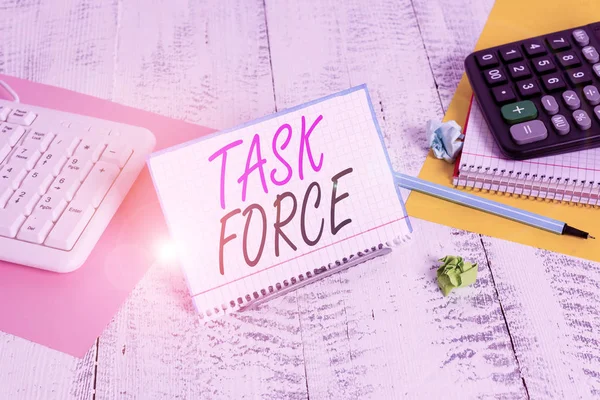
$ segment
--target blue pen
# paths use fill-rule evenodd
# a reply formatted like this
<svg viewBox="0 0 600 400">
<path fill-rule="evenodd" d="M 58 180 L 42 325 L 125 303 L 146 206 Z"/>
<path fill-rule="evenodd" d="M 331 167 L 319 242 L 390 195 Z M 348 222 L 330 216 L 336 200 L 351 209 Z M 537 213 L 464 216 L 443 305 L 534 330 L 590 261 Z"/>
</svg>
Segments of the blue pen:
<svg viewBox="0 0 600 400">
<path fill-rule="evenodd" d="M 472 195 L 459 190 L 449 188 L 423 180 L 403 174 L 395 172 L 394 175 L 396 181 L 399 186 L 407 189 L 413 190 L 482 211 L 486 212 L 558 234 L 575 236 L 586 239 L 589 238 L 596 239 L 588 233 L 570 226 L 563 222 L 522 210 L 503 204 Z"/>
</svg>

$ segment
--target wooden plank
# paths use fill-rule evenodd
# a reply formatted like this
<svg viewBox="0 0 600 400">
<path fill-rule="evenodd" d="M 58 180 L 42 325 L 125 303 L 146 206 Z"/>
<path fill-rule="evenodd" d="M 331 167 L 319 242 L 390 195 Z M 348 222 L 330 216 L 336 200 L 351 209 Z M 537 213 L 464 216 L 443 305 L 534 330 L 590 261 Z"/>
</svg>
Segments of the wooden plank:
<svg viewBox="0 0 600 400">
<path fill-rule="evenodd" d="M 151 111 L 219 129 L 229 128 L 250 120 L 274 112 L 274 104 L 268 47 L 262 3 L 256 0 L 223 4 L 219 0 L 187 1 L 162 1 L 154 2 L 150 8 L 143 1 L 120 2 L 118 16 L 118 38 L 116 46 L 114 88 L 115 99 L 122 103 L 144 108 Z"/>
<path fill-rule="evenodd" d="M 303 399 L 307 398 L 297 306 L 294 300 L 279 299 L 257 314 L 222 319 L 211 323 L 200 321 L 193 308 L 182 273 L 178 267 L 168 263 L 156 262 L 100 339 L 97 393 L 100 399 L 157 398 L 188 398 L 233 399 L 246 397 Z M 226 2 L 213 1 L 191 2 L 157 1 L 149 8 L 142 0 L 120 4 L 115 79 L 115 100 L 171 116 L 217 127 L 228 127 L 274 112 L 273 92 L 263 4 L 261 0 Z"/>
<path fill-rule="evenodd" d="M 0 1 L 0 8 L 3 22 L 0 26 L 0 73 L 63 87 L 106 98 L 111 98 L 113 65 L 112 56 L 116 32 L 115 3 L 87 0 L 66 0 L 58 2 L 26 2 Z M 95 344 L 82 360 L 77 359 L 16 337 L 0 332 L 0 399 L 91 399 L 93 395 L 96 348 Z"/>
<path fill-rule="evenodd" d="M 0 4 L 4 24 L 0 25 L 0 72 L 6 74 L 43 83 L 54 85 L 104 98 L 110 98 L 112 91 L 113 53 L 116 34 L 116 4 L 109 2 L 99 2 L 92 0 L 64 0 L 49 2 L 18 2 L 3 0 Z"/>
<path fill-rule="evenodd" d="M 485 245 L 492 263 L 492 270 L 524 379 L 531 398 L 595 398 L 600 396 L 600 284 L 600 264 L 487 237 Z"/>
<path fill-rule="evenodd" d="M 508 398 L 523 397 L 525 393 L 478 235 L 464 233 L 421 221 L 413 221 L 416 229 L 412 242 L 400 248 L 387 260 L 378 260 L 300 290 L 298 297 L 309 394 L 317 398 L 392 398 L 409 397 L 432 398 L 448 396 L 449 388 L 460 388 L 462 398 L 496 396 Z M 395 168 L 415 174 L 425 158 L 427 146 L 423 131 L 426 119 L 441 118 L 442 111 L 411 1 L 344 2 L 343 8 L 338 2 L 296 2 L 291 4 L 267 0 L 267 14 L 277 105 L 280 109 L 364 82 L 368 85 L 393 163 Z M 481 264 L 478 284 L 444 299 L 435 285 L 436 259 L 447 254 L 461 254 Z"/>
</svg>

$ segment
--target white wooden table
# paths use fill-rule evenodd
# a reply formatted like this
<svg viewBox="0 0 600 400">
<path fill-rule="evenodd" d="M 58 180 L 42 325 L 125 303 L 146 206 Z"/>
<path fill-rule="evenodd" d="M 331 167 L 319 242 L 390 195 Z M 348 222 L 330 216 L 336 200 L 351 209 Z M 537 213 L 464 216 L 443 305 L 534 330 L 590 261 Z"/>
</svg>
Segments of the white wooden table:
<svg viewBox="0 0 600 400">
<path fill-rule="evenodd" d="M 365 267 L 355 268 L 285 296 L 243 316 L 203 323 L 187 305 L 185 281 L 177 267 L 152 267 L 82 361 L 0 332 L 0 399 L 256 399 L 541 398 L 572 399 L 600 396 L 600 265 L 414 219 L 414 239 L 385 261 L 374 261 Z M 151 3 L 143 0 L 0 0 L 0 72 L 70 89 L 216 128 L 226 128 L 364 82 L 368 84 L 395 168 L 416 175 L 428 151 L 424 133 L 425 120 L 442 117 L 462 73 L 464 57 L 472 50 L 493 4 L 491 0 L 297 0 L 157 0 Z M 435 284 L 436 258 L 448 254 L 460 254 L 480 264 L 478 283 L 444 298 Z"/>
</svg>

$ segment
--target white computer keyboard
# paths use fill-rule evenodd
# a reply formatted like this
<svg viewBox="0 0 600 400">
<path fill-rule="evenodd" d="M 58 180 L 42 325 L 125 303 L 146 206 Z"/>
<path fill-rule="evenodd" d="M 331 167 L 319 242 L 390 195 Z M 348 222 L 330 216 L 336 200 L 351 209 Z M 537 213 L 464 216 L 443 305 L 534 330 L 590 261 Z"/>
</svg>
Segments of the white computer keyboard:
<svg viewBox="0 0 600 400">
<path fill-rule="evenodd" d="M 148 129 L 8 101 L 0 100 L 0 206 L 0 259 L 24 265 L 57 272 L 70 272 L 80 267 L 89 255 L 145 164 L 146 158 L 155 146 L 155 138 Z"/>
</svg>

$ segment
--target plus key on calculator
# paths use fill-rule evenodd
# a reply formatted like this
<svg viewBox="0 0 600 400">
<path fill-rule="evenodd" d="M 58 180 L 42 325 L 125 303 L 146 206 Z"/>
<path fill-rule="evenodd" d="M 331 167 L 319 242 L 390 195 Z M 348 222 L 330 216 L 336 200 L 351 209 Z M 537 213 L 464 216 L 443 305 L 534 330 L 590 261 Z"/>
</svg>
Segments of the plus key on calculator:
<svg viewBox="0 0 600 400">
<path fill-rule="evenodd" d="M 477 101 L 496 142 L 505 156 L 520 160 L 587 149 L 600 146 L 600 21 L 589 25 L 576 27 L 564 31 L 554 32 L 474 52 L 465 59 L 465 69 Z"/>
</svg>

